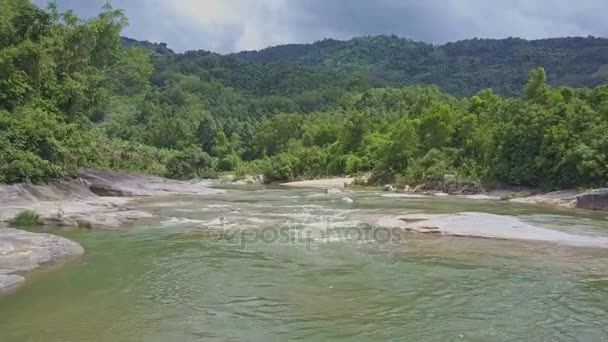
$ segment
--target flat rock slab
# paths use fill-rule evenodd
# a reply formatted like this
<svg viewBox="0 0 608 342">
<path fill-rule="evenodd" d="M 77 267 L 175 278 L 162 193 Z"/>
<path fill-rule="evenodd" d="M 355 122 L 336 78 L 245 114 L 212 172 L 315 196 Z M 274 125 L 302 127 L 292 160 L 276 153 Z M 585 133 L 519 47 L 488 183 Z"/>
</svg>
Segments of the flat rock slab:
<svg viewBox="0 0 608 342">
<path fill-rule="evenodd" d="M 99 196 L 125 197 L 134 196 L 153 196 L 176 195 L 203 195 L 216 194 L 225 192 L 224 190 L 211 188 L 211 182 L 207 181 L 188 182 L 147 175 L 126 174 L 89 170 L 84 170 L 78 173 L 78 177 L 86 183 L 91 191 Z"/>
<path fill-rule="evenodd" d="M 6 228 L 0 229 L 0 293 L 11 289 L 23 283 L 24 281 L 23 275 L 45 266 L 52 264 L 60 260 L 77 257 L 83 254 L 84 250 L 82 246 L 75 242 L 64 238 L 49 234 L 34 233 L 16 229 Z"/>
<path fill-rule="evenodd" d="M 221 193 L 225 190 L 211 188 L 212 183 L 208 181 L 184 182 L 153 176 L 129 174 L 123 174 L 100 171 L 85 170 L 80 172 L 77 179 L 45 185 L 19 184 L 0 186 L 0 222 L 8 222 L 25 209 L 36 212 L 41 218 L 44 225 L 77 226 L 92 229 L 118 229 L 128 227 L 139 219 L 153 217 L 152 213 L 131 208 L 126 204 L 137 196 L 206 195 Z"/>
<path fill-rule="evenodd" d="M 294 182 L 283 183 L 280 185 L 289 187 L 310 188 L 319 188 L 323 189 L 338 188 L 342 189 L 346 186 L 353 184 L 355 178 L 332 178 L 330 179 L 326 179 L 310 180 Z"/>
<path fill-rule="evenodd" d="M 608 248 L 608 237 L 579 235 L 546 228 L 537 227 L 526 223 L 516 217 L 472 212 L 462 212 L 464 213 L 437 215 L 415 214 L 392 217 L 380 217 L 368 223 L 387 228 L 399 228 L 414 232 L 467 237 L 518 240 L 539 241 L 571 246 Z"/>
</svg>

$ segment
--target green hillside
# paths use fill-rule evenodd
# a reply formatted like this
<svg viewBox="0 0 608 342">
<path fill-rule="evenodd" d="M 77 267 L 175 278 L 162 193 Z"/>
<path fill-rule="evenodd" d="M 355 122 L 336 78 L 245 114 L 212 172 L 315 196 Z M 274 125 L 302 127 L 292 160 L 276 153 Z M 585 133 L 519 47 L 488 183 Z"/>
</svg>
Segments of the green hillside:
<svg viewBox="0 0 608 342">
<path fill-rule="evenodd" d="M 591 37 L 583 38 L 556 38 L 531 41 L 517 38 L 500 39 L 474 39 L 439 45 L 432 45 L 393 36 L 358 37 L 347 41 L 326 40 L 310 44 L 292 44 L 267 48 L 259 51 L 246 51 L 232 55 L 243 60 L 258 64 L 279 63 L 321 68 L 325 70 L 347 74 L 356 74 L 385 81 L 391 85 L 434 84 L 453 94 L 460 96 L 469 96 L 485 88 L 492 88 L 496 93 L 506 96 L 518 96 L 526 82 L 529 70 L 543 66 L 547 73 L 548 83 L 555 86 L 564 85 L 576 87 L 595 86 L 602 83 L 607 75 L 603 72 L 608 64 L 608 39 Z"/>
</svg>

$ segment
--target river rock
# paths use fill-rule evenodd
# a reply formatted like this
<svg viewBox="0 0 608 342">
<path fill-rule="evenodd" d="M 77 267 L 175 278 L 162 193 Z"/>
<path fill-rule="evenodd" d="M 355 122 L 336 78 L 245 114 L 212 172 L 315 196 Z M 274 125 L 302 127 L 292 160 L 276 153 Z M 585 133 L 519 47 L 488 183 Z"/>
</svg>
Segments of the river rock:
<svg viewBox="0 0 608 342">
<path fill-rule="evenodd" d="M 363 218 L 367 223 L 386 228 L 399 228 L 412 232 L 465 237 L 537 241 L 553 243 L 572 246 L 608 248 L 608 238 L 588 235 L 574 234 L 546 228 L 539 227 L 526 223 L 515 217 L 511 216 L 472 212 L 464 212 L 455 214 L 411 214 L 393 217 Z"/>
<path fill-rule="evenodd" d="M 576 207 L 579 208 L 595 210 L 608 210 L 608 189 L 597 189 L 577 196 L 576 201 Z"/>
<path fill-rule="evenodd" d="M 348 197 L 343 197 L 342 200 L 344 202 L 350 204 L 354 203 L 354 200 Z"/>
<path fill-rule="evenodd" d="M 383 191 L 388 192 L 393 192 L 395 191 L 395 187 L 393 185 L 388 184 L 384 185 L 383 190 Z"/>
<path fill-rule="evenodd" d="M 79 244 L 73 241 L 60 237 L 48 234 L 34 233 L 16 229 L 6 228 L 0 229 L 0 293 L 10 290 L 24 282 L 23 275 L 40 268 L 54 263 L 58 261 L 79 256 L 84 253 L 83 247 Z"/>
</svg>

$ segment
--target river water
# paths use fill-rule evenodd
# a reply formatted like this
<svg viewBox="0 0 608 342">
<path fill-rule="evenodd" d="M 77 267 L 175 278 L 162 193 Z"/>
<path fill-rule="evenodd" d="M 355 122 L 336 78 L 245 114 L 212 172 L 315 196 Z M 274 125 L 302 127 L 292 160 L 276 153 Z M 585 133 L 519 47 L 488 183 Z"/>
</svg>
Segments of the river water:
<svg viewBox="0 0 608 342">
<path fill-rule="evenodd" d="M 51 230 L 81 243 L 87 251 L 81 259 L 35 275 L 17 293 L 0 299 L 0 341 L 281 341 L 289 339 L 347 341 L 399 340 L 414 341 L 608 341 L 608 250 L 516 241 L 432 236 L 412 233 L 396 236 L 362 223 L 359 217 L 411 213 L 445 213 L 473 211 L 517 216 L 525 222 L 544 227 L 581 234 L 608 235 L 608 219 L 605 214 L 543 207 L 442 198 L 383 198 L 380 192 L 361 191 L 335 196 L 323 194 L 318 190 L 235 187 L 220 195 L 141 200 L 133 206 L 147 208 L 162 217 L 123 231 Z M 354 199 L 354 204 L 343 201 L 344 196 Z"/>
</svg>

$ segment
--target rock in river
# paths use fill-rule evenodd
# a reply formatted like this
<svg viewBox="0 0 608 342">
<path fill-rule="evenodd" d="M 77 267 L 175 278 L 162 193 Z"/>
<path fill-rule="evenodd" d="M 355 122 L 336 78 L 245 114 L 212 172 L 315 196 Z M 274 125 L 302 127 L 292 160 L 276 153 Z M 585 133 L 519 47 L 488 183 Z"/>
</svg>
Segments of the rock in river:
<svg viewBox="0 0 608 342">
<path fill-rule="evenodd" d="M 0 294 L 21 285 L 25 280 L 24 275 L 35 270 L 59 261 L 79 256 L 84 253 L 84 249 L 80 244 L 64 238 L 48 234 L 33 233 L 16 229 L 4 228 L 0 230 Z"/>
<path fill-rule="evenodd" d="M 382 217 L 374 219 L 363 217 L 364 222 L 386 228 L 398 228 L 413 232 L 466 237 L 537 241 L 572 246 L 587 247 L 608 248 L 608 238 L 603 237 L 570 233 L 531 225 L 522 221 L 517 217 L 484 213 L 467 212 L 452 214 L 410 214 L 392 217 Z"/>
<path fill-rule="evenodd" d="M 608 210 L 608 189 L 599 189 L 591 191 L 582 194 L 577 197 L 576 203 L 576 207 L 579 208 L 595 210 Z"/>
</svg>

